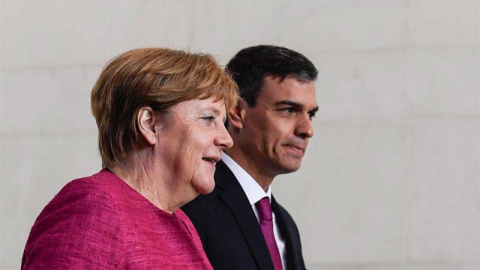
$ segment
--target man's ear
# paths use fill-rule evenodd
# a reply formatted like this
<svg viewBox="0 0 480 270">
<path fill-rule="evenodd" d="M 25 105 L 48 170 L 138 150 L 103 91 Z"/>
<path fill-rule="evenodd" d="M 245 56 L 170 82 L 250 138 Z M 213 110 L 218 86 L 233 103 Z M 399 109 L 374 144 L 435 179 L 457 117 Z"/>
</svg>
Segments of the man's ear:
<svg viewBox="0 0 480 270">
<path fill-rule="evenodd" d="M 230 125 L 235 129 L 239 129 L 237 130 L 243 129 L 245 123 L 244 123 L 246 112 L 245 106 L 248 106 L 245 101 L 241 98 L 240 98 L 235 106 L 228 111 L 228 115 L 229 127 Z"/>
<path fill-rule="evenodd" d="M 138 130 L 145 140 L 147 144 L 152 145 L 156 144 L 157 140 L 157 130 L 155 125 L 158 120 L 157 116 L 151 107 L 145 106 L 140 109 L 137 115 L 137 120 Z"/>
</svg>

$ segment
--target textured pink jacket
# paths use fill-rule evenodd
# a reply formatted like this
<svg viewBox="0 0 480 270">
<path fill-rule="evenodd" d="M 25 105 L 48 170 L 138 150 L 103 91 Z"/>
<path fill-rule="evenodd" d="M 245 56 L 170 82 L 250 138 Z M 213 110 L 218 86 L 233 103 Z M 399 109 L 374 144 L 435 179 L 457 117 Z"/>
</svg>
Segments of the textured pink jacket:
<svg viewBox="0 0 480 270">
<path fill-rule="evenodd" d="M 107 170 L 103 170 L 92 176 L 75 180 L 66 185 L 43 210 L 33 226 L 23 254 L 22 269 L 212 269 L 202 247 L 198 234 L 190 221 L 180 209 L 172 214 L 162 211 L 147 200 L 123 181 Z"/>
</svg>

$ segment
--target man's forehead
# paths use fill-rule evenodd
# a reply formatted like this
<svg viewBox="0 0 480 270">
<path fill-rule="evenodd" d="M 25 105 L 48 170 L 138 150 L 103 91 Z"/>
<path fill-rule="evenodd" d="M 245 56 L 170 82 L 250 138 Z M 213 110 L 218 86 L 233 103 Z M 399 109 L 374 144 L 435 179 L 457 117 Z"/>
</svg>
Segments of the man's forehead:
<svg viewBox="0 0 480 270">
<path fill-rule="evenodd" d="M 300 81 L 292 77 L 287 77 L 282 81 L 278 78 L 269 77 L 265 82 L 264 86 L 261 91 L 258 98 L 258 102 L 264 102 L 274 104 L 296 103 L 306 107 L 312 108 L 317 106 L 316 96 L 315 91 L 315 85 L 313 81 Z"/>
</svg>

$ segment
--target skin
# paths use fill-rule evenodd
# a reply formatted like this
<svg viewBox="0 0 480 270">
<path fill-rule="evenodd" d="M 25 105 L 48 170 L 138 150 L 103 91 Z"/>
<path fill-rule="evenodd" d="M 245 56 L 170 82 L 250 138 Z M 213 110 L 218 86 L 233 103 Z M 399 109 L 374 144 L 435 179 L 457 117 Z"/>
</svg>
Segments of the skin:
<svg viewBox="0 0 480 270">
<path fill-rule="evenodd" d="M 192 200 L 200 194 L 206 194 L 212 191 L 215 185 L 214 180 L 215 165 L 220 159 L 221 152 L 231 147 L 233 143 L 223 124 L 226 117 L 226 110 L 223 101 L 215 102 L 213 98 L 202 100 L 198 99 L 181 102 L 171 107 L 165 112 L 159 113 L 154 111 L 149 107 L 142 108 L 137 117 L 140 131 L 146 142 L 145 147 L 131 151 L 126 158 L 114 166 L 110 170 L 159 208 L 170 213 Z"/>
<path fill-rule="evenodd" d="M 255 107 L 250 107 L 245 101 L 240 100 L 239 105 L 229 111 L 229 130 L 234 142 L 234 146 L 226 152 L 259 183 L 262 188 L 266 191 L 276 175 L 293 172 L 299 169 L 310 138 L 315 134 L 311 121 L 318 109 L 315 93 L 315 86 L 313 82 L 303 82 L 288 76 L 282 81 L 278 77 L 266 76 L 264 80 L 264 85 L 259 95 Z"/>
</svg>

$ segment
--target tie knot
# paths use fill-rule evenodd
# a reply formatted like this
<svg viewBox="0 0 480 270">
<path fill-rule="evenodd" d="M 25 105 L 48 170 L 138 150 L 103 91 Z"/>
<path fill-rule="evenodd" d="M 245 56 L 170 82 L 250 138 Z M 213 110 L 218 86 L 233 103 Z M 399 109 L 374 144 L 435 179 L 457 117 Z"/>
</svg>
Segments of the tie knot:
<svg viewBox="0 0 480 270">
<path fill-rule="evenodd" d="M 266 197 L 262 199 L 255 204 L 257 209 L 258 215 L 260 221 L 268 220 L 272 220 L 272 211 L 270 202 L 268 197 Z"/>
</svg>

